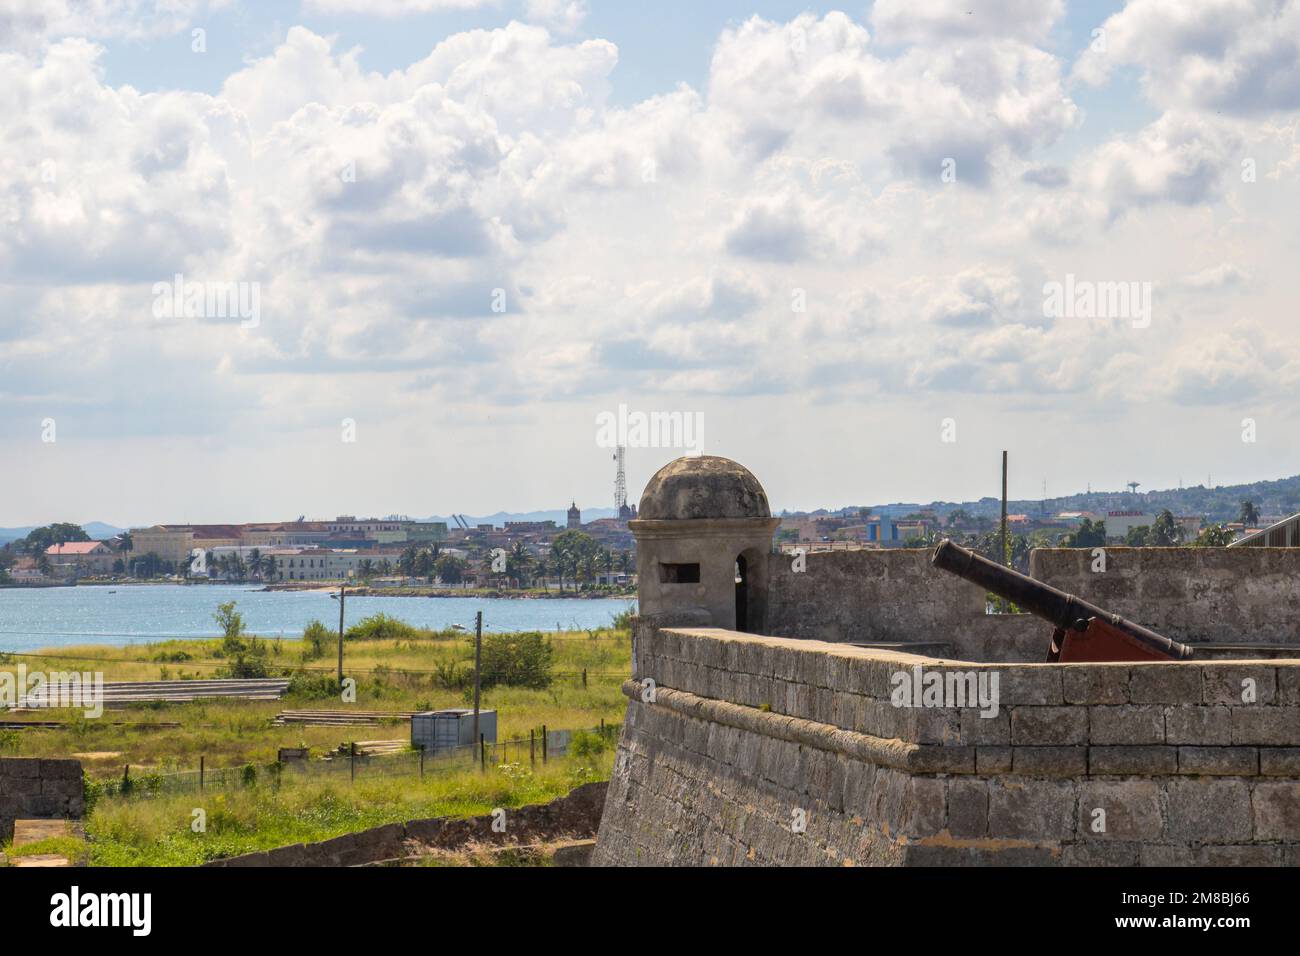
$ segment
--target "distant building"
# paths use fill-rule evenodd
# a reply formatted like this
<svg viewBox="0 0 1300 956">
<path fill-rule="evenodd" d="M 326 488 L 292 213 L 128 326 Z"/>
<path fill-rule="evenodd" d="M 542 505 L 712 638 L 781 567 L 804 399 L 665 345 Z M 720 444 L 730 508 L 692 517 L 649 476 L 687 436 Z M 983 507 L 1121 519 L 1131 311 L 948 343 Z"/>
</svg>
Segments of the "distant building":
<svg viewBox="0 0 1300 956">
<path fill-rule="evenodd" d="M 188 562 L 193 549 L 211 550 L 225 546 L 232 547 L 242 545 L 242 526 L 224 525 L 156 525 L 151 527 L 131 529 L 132 554 L 136 556 L 156 554 L 161 561 L 178 566 Z"/>
<path fill-rule="evenodd" d="M 569 529 L 581 529 L 582 525 L 581 518 L 581 511 L 576 505 L 576 500 L 567 511 L 567 523 L 566 527 Z"/>
<path fill-rule="evenodd" d="M 51 544 L 44 552 L 56 575 L 62 570 L 72 569 L 81 574 L 104 574 L 111 573 L 113 564 L 119 558 L 114 551 L 102 542 L 96 541 Z"/>
</svg>

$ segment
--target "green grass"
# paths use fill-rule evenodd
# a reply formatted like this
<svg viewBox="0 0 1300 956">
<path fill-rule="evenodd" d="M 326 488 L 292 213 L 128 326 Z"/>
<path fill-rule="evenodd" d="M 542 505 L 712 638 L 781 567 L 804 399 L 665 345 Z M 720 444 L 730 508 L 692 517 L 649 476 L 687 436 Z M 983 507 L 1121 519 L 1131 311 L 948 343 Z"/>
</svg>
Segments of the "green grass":
<svg viewBox="0 0 1300 956">
<path fill-rule="evenodd" d="M 337 640 L 264 640 L 269 673 L 292 678 L 294 691 L 278 701 L 207 700 L 178 704 L 136 704 L 89 721 L 78 711 L 47 710 L 21 719 L 67 722 L 65 728 L 0 732 L 0 755 L 79 758 L 89 780 L 86 843 L 68 847 L 98 866 L 184 866 L 300 842 L 312 842 L 389 823 L 443 816 L 470 816 L 554 799 L 581 783 L 608 778 L 613 751 L 595 735 L 578 735 L 570 757 L 528 769 L 525 746 L 518 753 L 525 761 L 487 770 L 431 767 L 422 781 L 416 773 L 397 777 L 330 775 L 260 774 L 253 786 L 190 792 L 107 795 L 102 784 L 120 776 L 128 763 L 133 781 L 197 767 L 201 756 L 209 769 L 272 764 L 280 747 L 310 747 L 314 757 L 350 741 L 409 738 L 409 723 L 395 720 L 379 726 L 335 727 L 271 726 L 277 712 L 294 709 L 413 711 L 468 705 L 472 699 L 473 637 L 459 632 L 431 632 L 388 623 L 367 630 L 374 637 L 344 641 L 345 675 L 356 679 L 356 702 L 345 705 L 332 685 Z M 579 729 L 621 721 L 627 703 L 619 688 L 630 671 L 630 632 L 624 627 L 546 634 L 553 647 L 553 682 L 547 688 L 493 687 L 482 692 L 482 708 L 498 711 L 498 740 L 527 740 L 530 729 Z M 124 647 L 86 646 L 42 651 L 40 657 L 0 656 L 0 671 L 13 671 L 21 660 L 31 671 L 102 671 L 106 681 L 224 677 L 221 640 L 173 640 Z M 192 832 L 196 808 L 206 813 L 206 832 Z M 487 856 L 473 865 L 505 865 L 510 858 Z"/>
<path fill-rule="evenodd" d="M 65 857 L 75 864 L 85 859 L 88 852 L 88 846 L 85 840 L 75 837 L 54 837 L 17 847 L 7 846 L 2 850 L 6 856 L 13 858 L 43 855 L 56 855 Z"/>
<path fill-rule="evenodd" d="M 511 808 L 550 801 L 582 783 L 608 778 L 613 753 L 608 751 L 595 758 L 557 760 L 531 771 L 516 765 L 415 778 L 325 782 L 285 778 L 279 787 L 269 784 L 213 794 L 188 793 L 147 798 L 100 798 L 85 825 L 91 866 L 185 866 L 301 842 L 314 842 L 390 823 L 445 816 L 472 816 L 488 814 L 495 808 Z M 206 832 L 193 831 L 197 808 L 206 813 Z"/>
<path fill-rule="evenodd" d="M 305 709 L 408 711 L 466 706 L 473 700 L 470 687 L 445 687 L 447 674 L 472 674 L 473 637 L 420 632 L 416 638 L 345 641 L 345 674 L 357 679 L 357 703 L 345 705 L 329 687 L 338 643 L 322 645 L 319 655 L 306 640 L 268 641 L 268 661 L 276 675 L 301 675 L 294 685 L 303 689 L 272 702 L 210 700 L 179 704 L 142 704 L 106 712 L 100 720 L 87 720 L 77 711 L 51 711 L 26 715 L 21 719 L 67 721 L 70 726 L 49 730 L 0 731 L 0 755 L 62 757 L 78 755 L 91 778 L 120 776 L 125 763 L 135 772 L 195 770 L 202 755 L 209 768 L 273 762 L 280 747 L 310 747 L 316 756 L 353 740 L 394 739 L 409 736 L 409 724 L 396 721 L 377 727 L 273 727 L 270 722 L 280 710 Z M 619 687 L 630 671 L 630 633 L 613 629 L 552 634 L 555 678 L 546 689 L 496 687 L 483 691 L 482 707 L 498 711 L 498 739 L 524 739 L 543 723 L 552 729 L 577 729 L 621 721 L 627 703 Z M 105 681 L 179 679 L 215 676 L 226 663 L 220 656 L 220 640 L 170 641 L 124 647 L 86 646 L 39 652 L 43 656 L 10 659 L 0 670 L 13 670 L 19 659 L 31 670 L 102 670 Z M 581 671 L 588 670 L 587 687 L 582 686 Z"/>
</svg>

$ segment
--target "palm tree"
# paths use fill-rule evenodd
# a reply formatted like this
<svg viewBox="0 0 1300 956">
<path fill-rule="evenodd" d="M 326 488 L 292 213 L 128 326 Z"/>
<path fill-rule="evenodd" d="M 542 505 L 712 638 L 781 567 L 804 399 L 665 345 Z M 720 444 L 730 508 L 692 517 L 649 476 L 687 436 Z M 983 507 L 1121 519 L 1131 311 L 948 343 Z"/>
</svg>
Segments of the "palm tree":
<svg viewBox="0 0 1300 956">
<path fill-rule="evenodd" d="M 359 562 L 358 570 L 363 581 L 368 581 L 373 575 L 375 571 L 375 565 L 372 559 L 364 559 Z"/>
<path fill-rule="evenodd" d="M 381 576 L 387 576 L 391 574 L 393 568 L 391 560 L 387 558 L 380 559 L 378 566 L 378 571 Z"/>
<path fill-rule="evenodd" d="M 523 580 L 533 562 L 532 557 L 528 552 L 526 547 L 522 541 L 515 541 L 507 560 L 508 573 L 516 580 L 518 587 L 523 588 Z"/>
<path fill-rule="evenodd" d="M 262 572 L 262 554 L 259 548 L 254 548 L 249 552 L 248 561 L 248 567 L 250 572 L 260 577 Z"/>
<path fill-rule="evenodd" d="M 631 552 L 627 550 L 621 550 L 619 556 L 618 562 L 620 572 L 630 575 L 633 563 Z"/>
<path fill-rule="evenodd" d="M 1238 520 L 1244 524 L 1253 527 L 1257 527 L 1260 515 L 1258 510 L 1252 501 L 1242 501 Z"/>
<path fill-rule="evenodd" d="M 418 559 L 418 552 L 414 545 L 407 547 L 402 553 L 399 558 L 397 564 L 399 570 L 404 576 L 409 577 L 415 576 L 415 570 Z"/>
</svg>

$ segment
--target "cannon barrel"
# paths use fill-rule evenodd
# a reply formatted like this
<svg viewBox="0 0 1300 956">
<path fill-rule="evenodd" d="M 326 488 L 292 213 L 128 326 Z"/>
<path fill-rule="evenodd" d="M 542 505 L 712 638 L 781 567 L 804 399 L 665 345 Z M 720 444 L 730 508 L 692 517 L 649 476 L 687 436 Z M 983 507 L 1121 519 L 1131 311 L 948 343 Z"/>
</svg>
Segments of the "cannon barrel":
<svg viewBox="0 0 1300 956">
<path fill-rule="evenodd" d="M 1072 595 L 1035 580 L 1012 569 L 1001 566 L 949 540 L 943 540 L 934 550 L 931 563 L 936 567 L 954 574 L 1004 598 L 1062 630 L 1084 631 L 1091 619 L 1099 619 L 1152 651 L 1172 659 L 1187 659 L 1193 656 L 1193 649 Z"/>
</svg>

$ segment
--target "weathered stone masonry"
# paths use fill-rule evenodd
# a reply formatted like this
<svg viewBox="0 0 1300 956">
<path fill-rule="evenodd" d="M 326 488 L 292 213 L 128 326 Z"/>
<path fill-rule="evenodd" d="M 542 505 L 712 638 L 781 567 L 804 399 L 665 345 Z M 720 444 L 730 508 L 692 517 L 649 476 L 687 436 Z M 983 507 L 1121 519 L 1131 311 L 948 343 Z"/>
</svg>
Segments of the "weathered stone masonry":
<svg viewBox="0 0 1300 956">
<path fill-rule="evenodd" d="M 27 818 L 80 818 L 84 812 L 84 794 L 81 761 L 72 759 L 0 758 L 0 841 L 12 839 L 14 819 Z"/>
<path fill-rule="evenodd" d="M 630 707 L 596 851 L 597 864 L 943 864 L 1294 865 L 1300 854 L 1300 662 L 1174 664 L 1000 665 L 935 660 L 901 653 L 713 630 L 658 630 L 644 625 L 637 629 L 637 677 L 655 681 L 655 703 L 642 703 L 643 684 L 629 681 Z M 929 669 L 996 670 L 1000 679 L 1000 713 L 982 718 L 976 709 L 899 708 L 890 704 L 891 676 L 919 665 Z M 1241 702 L 1244 679 L 1255 681 L 1257 703 Z M 806 832 L 792 830 L 797 810 L 806 816 Z"/>
</svg>

